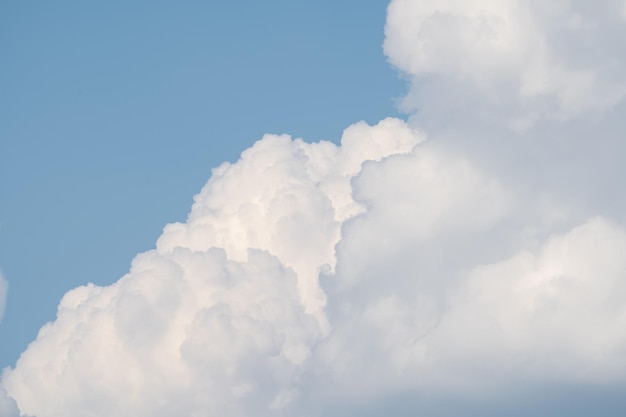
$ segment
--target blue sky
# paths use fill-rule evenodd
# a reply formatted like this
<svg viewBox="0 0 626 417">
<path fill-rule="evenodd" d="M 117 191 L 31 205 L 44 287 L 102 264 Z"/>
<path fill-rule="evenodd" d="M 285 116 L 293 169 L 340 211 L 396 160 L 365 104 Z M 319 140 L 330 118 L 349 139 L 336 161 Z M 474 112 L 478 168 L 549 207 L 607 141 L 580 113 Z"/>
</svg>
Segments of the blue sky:
<svg viewBox="0 0 626 417">
<path fill-rule="evenodd" d="M 232 161 L 265 133 L 285 133 L 311 141 L 339 139 L 344 128 L 360 119 L 372 123 L 397 113 L 393 100 L 404 92 L 404 84 L 382 53 L 386 1 L 370 1 L 366 6 L 357 1 L 187 2 L 183 5 L 166 2 L 123 2 L 87 3 L 76 1 L 42 2 L 7 1 L 0 5 L 0 48 L 3 52 L 0 82 L 0 218 L 0 266 L 10 285 L 5 316 L 0 326 L 0 367 L 12 365 L 43 324 L 53 319 L 61 296 L 70 288 L 90 282 L 107 285 L 125 274 L 134 255 L 152 248 L 165 223 L 185 220 L 193 197 L 210 176 L 211 169 L 227 160 Z"/>
<path fill-rule="evenodd" d="M 626 177 L 626 3 L 612 0 L 594 2 L 498 0 L 278 1 L 150 2 L 6 1 L 0 4 L 0 377 L 0 417 L 223 416 L 427 415 L 431 416 L 622 415 L 626 404 L 626 198 L 622 190 Z"/>
</svg>

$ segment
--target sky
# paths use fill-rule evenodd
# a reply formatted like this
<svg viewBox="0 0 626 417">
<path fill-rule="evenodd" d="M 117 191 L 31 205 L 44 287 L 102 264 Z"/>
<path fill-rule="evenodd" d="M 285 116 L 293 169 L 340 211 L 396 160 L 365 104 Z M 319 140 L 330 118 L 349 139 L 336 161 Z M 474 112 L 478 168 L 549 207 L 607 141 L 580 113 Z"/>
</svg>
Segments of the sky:
<svg viewBox="0 0 626 417">
<path fill-rule="evenodd" d="M 625 178 L 626 4 L 622 1 L 394 0 L 388 2 L 246 2 L 228 5 L 147 3 L 88 5 L 77 3 L 4 2 L 0 7 L 0 47 L 4 51 L 0 82 L 0 263 L 0 416 L 285 416 L 368 415 L 486 416 L 623 415 L 626 378 L 626 202 L 622 189 Z"/>
</svg>

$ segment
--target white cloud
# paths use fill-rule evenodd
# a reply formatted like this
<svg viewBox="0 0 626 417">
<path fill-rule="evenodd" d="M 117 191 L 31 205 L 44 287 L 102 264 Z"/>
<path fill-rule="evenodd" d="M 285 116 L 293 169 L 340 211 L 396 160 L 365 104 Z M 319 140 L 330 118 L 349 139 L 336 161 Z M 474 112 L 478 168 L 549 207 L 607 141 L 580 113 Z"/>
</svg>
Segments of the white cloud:
<svg viewBox="0 0 626 417">
<path fill-rule="evenodd" d="M 68 292 L 60 303 L 56 321 L 46 324 L 13 369 L 6 369 L 0 383 L 25 412 L 39 417 L 213 415 L 229 416 L 332 415 L 359 415 L 360 404 L 387 404 L 403 392 L 443 395 L 448 403 L 464 398 L 504 398 L 521 387 L 555 387 L 571 384 L 616 388 L 626 383 L 626 262 L 623 256 L 626 250 L 626 201 L 619 197 L 623 181 L 622 64 L 619 44 L 608 34 L 621 34 L 619 2 L 585 4 L 581 2 L 453 1 L 393 1 L 389 9 L 385 50 L 392 62 L 414 78 L 407 105 L 421 107 L 410 123 L 388 118 L 373 127 L 361 122 L 345 130 L 340 146 L 325 142 L 311 144 L 285 136 L 268 135 L 243 152 L 238 162 L 219 166 L 198 195 L 186 222 L 167 225 L 153 250 L 136 256 L 129 273 L 110 287 L 84 286 Z M 430 138 L 410 127 L 423 122 Z M 525 129 L 514 133 L 502 126 L 507 125 Z M 593 112 L 594 122 L 580 122 Z"/>
<path fill-rule="evenodd" d="M 328 143 L 309 144 L 283 136 L 268 136 L 243 153 L 239 162 L 218 168 L 196 199 L 187 222 L 166 226 L 155 250 L 136 256 L 129 273 L 110 287 L 84 286 L 68 292 L 60 303 L 56 321 L 45 326 L 13 368 L 5 371 L 2 384 L 25 412 L 39 416 L 116 415 L 150 416 L 171 415 L 323 415 L 326 406 L 340 403 L 353 404 L 411 390 L 506 392 L 507 381 L 611 383 L 625 381 L 626 309 L 621 296 L 624 290 L 626 235 L 621 226 L 599 217 L 579 223 L 572 217 L 553 216 L 553 205 L 547 209 L 506 186 L 469 159 L 427 141 L 398 120 L 388 119 L 373 128 L 361 123 L 346 130 L 341 147 Z M 316 403 L 319 411 L 304 412 L 305 405 Z"/>
<path fill-rule="evenodd" d="M 566 232 L 555 234 L 531 249 L 531 243 L 511 252 L 510 244 L 498 253 L 498 250 L 484 251 L 483 242 L 489 247 L 495 231 L 454 231 L 454 238 L 437 237 L 424 242 L 417 233 L 397 231 L 384 237 L 371 232 L 392 226 L 391 215 L 385 222 L 373 216 L 353 225 L 360 233 L 348 234 L 338 250 L 337 285 L 328 290 L 334 331 L 318 349 L 318 367 L 330 373 L 332 383 L 317 387 L 329 403 L 345 400 L 347 391 L 356 403 L 412 390 L 450 392 L 449 399 L 481 392 L 480 395 L 505 396 L 518 385 L 554 384 L 622 384 L 626 382 L 626 305 L 622 295 L 626 292 L 626 262 L 622 256 L 626 249 L 626 234 L 624 229 L 602 218 L 590 219 Z"/>
<path fill-rule="evenodd" d="M 1 381 L 23 410 L 39 417 L 98 415 L 263 415 L 283 412 L 298 394 L 298 387 L 318 341 L 330 331 L 324 310 L 325 297 L 316 280 L 320 270 L 331 271 L 335 265 L 334 246 L 340 240 L 342 222 L 366 209 L 351 197 L 351 179 L 358 174 L 364 161 L 378 161 L 391 154 L 408 153 L 423 138 L 397 119 L 386 119 L 373 128 L 361 122 L 345 130 L 341 148 L 329 142 L 310 144 L 284 136 L 268 135 L 243 153 L 238 163 L 221 165 L 197 197 L 186 223 L 167 225 L 154 250 L 137 256 L 128 274 L 110 287 L 84 286 L 68 292 L 60 303 L 56 321 L 43 327 L 38 336 L 20 358 L 14 370 L 7 370 Z"/>
<path fill-rule="evenodd" d="M 415 148 L 412 155 L 392 156 L 377 164 L 368 164 L 354 183 L 356 200 L 368 205 L 368 211 L 344 224 L 343 237 L 337 247 L 336 273 L 322 279 L 329 301 L 328 308 L 333 331 L 317 348 L 316 367 L 329 373 L 315 390 L 329 404 L 348 400 L 354 404 L 413 390 L 453 392 L 451 399 L 476 391 L 504 396 L 520 384 L 613 384 L 626 382 L 626 322 L 626 263 L 622 255 L 626 249 L 626 234 L 623 227 L 599 216 L 578 223 L 574 216 L 554 215 L 555 205 L 541 205 L 534 196 L 517 195 L 470 162 L 426 143 Z"/>
<path fill-rule="evenodd" d="M 530 2 L 517 0 L 429 0 L 425 1 L 393 0 L 389 6 L 386 30 L 385 51 L 392 63 L 413 77 L 412 94 L 404 101 L 407 108 L 433 113 L 440 106 L 471 114 L 475 117 L 501 118 L 510 125 L 525 128 L 544 118 L 564 119 L 585 114 L 605 111 L 620 102 L 626 93 L 624 48 L 626 28 L 620 18 L 622 6 L 616 1 L 593 2 L 559 1 Z M 448 99 L 462 91 L 459 95 L 479 96 L 472 103 L 478 107 L 459 109 Z"/>
<path fill-rule="evenodd" d="M 20 417 L 19 411 L 15 402 L 12 398 L 8 397 L 6 391 L 0 387 L 0 417 Z"/>
<path fill-rule="evenodd" d="M 0 271 L 0 321 L 1 321 L 4 315 L 6 299 L 8 290 L 8 283 Z"/>
<path fill-rule="evenodd" d="M 516 372 L 536 376 L 570 380 L 607 382 L 626 379 L 626 361 L 622 353 L 626 347 L 626 305 L 621 295 L 626 292 L 626 260 L 623 256 L 626 246 L 626 234 L 622 228 L 602 218 L 593 218 L 563 234 L 552 236 L 536 250 L 523 250 L 506 259 L 493 264 L 475 267 L 470 273 L 467 280 L 453 297 L 454 312 L 441 326 L 442 341 L 440 351 L 446 346 L 452 346 L 463 340 L 464 354 L 490 360 L 490 366 L 502 369 L 504 364 L 517 367 Z M 466 334 L 480 334 L 479 338 L 464 338 L 459 329 L 465 329 Z"/>
</svg>

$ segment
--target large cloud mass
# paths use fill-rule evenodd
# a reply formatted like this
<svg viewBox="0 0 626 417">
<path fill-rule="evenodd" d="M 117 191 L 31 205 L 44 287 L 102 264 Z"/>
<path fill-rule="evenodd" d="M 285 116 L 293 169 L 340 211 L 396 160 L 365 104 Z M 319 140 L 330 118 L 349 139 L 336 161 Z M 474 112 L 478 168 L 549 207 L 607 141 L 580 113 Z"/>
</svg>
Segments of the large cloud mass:
<svg viewBox="0 0 626 417">
<path fill-rule="evenodd" d="M 414 77 L 413 90 L 405 104 L 411 108 L 426 108 L 433 105 L 424 101 L 443 96 L 447 107 L 454 107 L 454 101 L 448 101 L 449 94 L 456 95 L 459 89 L 475 91 L 480 95 L 480 108 L 487 113 L 495 111 L 497 115 L 513 126 L 526 127 L 542 118 L 566 119 L 584 113 L 606 110 L 620 102 L 626 93 L 626 57 L 623 40 L 626 36 L 626 19 L 623 2 L 611 0 L 594 2 L 579 1 L 469 0 L 394 0 L 389 8 L 386 32 L 385 51 L 394 65 Z M 433 89 L 432 94 L 424 95 L 419 92 L 423 85 L 420 81 L 425 76 L 432 76 L 426 89 Z"/>
<path fill-rule="evenodd" d="M 239 161 L 219 167 L 198 195 L 186 222 L 167 225 L 153 250 L 136 256 L 129 273 L 108 288 L 88 285 L 69 291 L 60 302 L 56 320 L 44 326 L 13 369 L 5 369 L 1 385 L 25 413 L 40 416 L 273 416 L 363 415 L 362 404 L 384 404 L 407 393 L 486 401 L 511 395 L 512 391 L 550 386 L 622 387 L 626 382 L 626 235 L 621 213 L 626 207 L 615 186 L 626 179 L 618 153 L 623 149 L 623 126 L 615 121 L 623 114 L 623 46 L 610 37 L 624 33 L 624 5 L 614 1 L 591 3 L 578 2 L 458 1 L 394 1 L 389 8 L 385 50 L 394 65 L 411 75 L 413 84 L 407 103 L 420 107 L 435 99 L 430 112 L 451 125 L 462 125 L 485 109 L 497 111 L 466 130 L 433 128 L 428 138 L 414 127 L 420 120 L 385 119 L 373 127 L 359 122 L 345 130 L 340 145 L 324 142 L 310 144 L 287 136 L 267 135 L 242 154 Z M 562 159 L 554 138 L 569 138 L 574 146 L 584 142 L 585 127 L 604 125 L 591 140 L 603 152 Z M 480 152 L 499 149 L 494 132 L 504 132 L 513 149 L 541 145 L 540 150 L 502 156 L 499 164 L 482 157 Z M 483 131 L 479 152 L 469 152 L 466 141 Z M 460 103 L 478 103 L 464 114 L 443 111 Z M 0 409 L 17 416 L 12 400 L 0 398 Z M 603 169 L 599 157 L 613 154 Z M 594 122 L 579 122 L 593 113 Z M 536 125 L 551 128 L 547 136 Z"/>
</svg>

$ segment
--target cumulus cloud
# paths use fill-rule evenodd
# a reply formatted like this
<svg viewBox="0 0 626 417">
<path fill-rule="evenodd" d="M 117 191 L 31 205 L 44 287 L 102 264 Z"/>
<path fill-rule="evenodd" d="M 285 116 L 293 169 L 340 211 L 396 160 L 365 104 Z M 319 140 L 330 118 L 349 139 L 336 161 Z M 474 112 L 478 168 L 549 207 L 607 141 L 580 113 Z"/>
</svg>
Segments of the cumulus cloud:
<svg viewBox="0 0 626 417">
<path fill-rule="evenodd" d="M 419 236 L 397 234 L 390 240 L 369 239 L 372 253 L 384 253 L 376 257 L 339 256 L 338 271 L 346 274 L 352 277 L 352 286 L 328 291 L 335 332 L 319 347 L 320 368 L 330 370 L 333 390 L 326 394 L 334 398 L 336 385 L 358 392 L 360 400 L 365 401 L 387 393 L 439 389 L 459 396 L 475 390 L 504 394 L 516 384 L 533 382 L 623 384 L 626 378 L 626 362 L 623 355 L 626 348 L 626 305 L 622 299 L 626 289 L 626 266 L 623 255 L 626 245 L 626 234 L 622 228 L 602 218 L 593 218 L 563 233 L 553 235 L 533 248 L 529 245 L 500 258 L 497 250 L 484 253 L 471 250 L 478 240 L 491 238 L 475 230 L 466 238 L 459 232 L 454 240 L 423 241 Z M 366 221 L 357 224 L 363 234 L 368 236 L 370 226 Z M 342 245 L 364 245 L 355 234 L 356 242 L 349 238 Z"/>
<path fill-rule="evenodd" d="M 6 391 L 0 387 L 0 416 L 5 417 L 20 417 L 20 415 L 15 402 L 12 398 L 8 397 Z"/>
<path fill-rule="evenodd" d="M 546 220 L 550 213 L 521 196 L 465 158 L 433 145 L 398 119 L 388 119 L 373 127 L 361 123 L 346 129 L 341 146 L 325 142 L 310 144 L 284 136 L 267 136 L 243 153 L 239 162 L 220 166 L 198 196 L 186 223 L 167 225 L 154 250 L 137 256 L 128 274 L 110 287 L 84 286 L 68 292 L 60 303 L 56 321 L 45 326 L 13 369 L 4 370 L 3 385 L 26 412 L 42 417 L 60 415 L 223 415 L 308 415 L 301 404 L 331 404 L 383 397 L 394 392 L 436 388 L 454 392 L 479 388 L 500 390 L 504 379 L 624 382 L 626 338 L 624 289 L 626 235 L 621 226 L 599 216 L 579 223 Z"/>
<path fill-rule="evenodd" d="M 352 198 L 351 183 L 365 161 L 377 162 L 392 154 L 408 153 L 424 138 L 398 119 L 387 119 L 372 127 L 360 122 L 345 130 L 341 147 L 328 142 L 310 144 L 284 136 L 268 135 L 242 154 L 238 163 L 221 165 L 196 198 L 187 222 L 167 225 L 154 250 L 136 257 L 128 274 L 110 287 L 84 286 L 68 292 L 61 301 L 56 321 L 43 327 L 38 336 L 20 358 L 15 368 L 4 371 L 3 384 L 24 410 L 39 417 L 51 416 L 114 415 L 264 415 L 286 413 L 295 398 L 317 343 L 331 331 L 324 309 L 326 301 L 317 278 L 320 271 L 332 272 L 335 264 L 334 245 L 340 240 L 343 221 L 367 210 Z"/>
<path fill-rule="evenodd" d="M 625 176 L 619 156 L 623 147 L 621 55 L 612 34 L 621 33 L 623 4 L 607 1 L 586 5 L 581 2 L 461 1 L 393 1 L 389 8 L 385 49 L 392 63 L 412 76 L 412 90 L 405 102 L 419 110 L 409 122 L 389 118 L 373 126 L 360 122 L 345 129 L 340 146 L 329 142 L 309 143 L 286 136 L 267 135 L 243 153 L 237 162 L 220 165 L 197 196 L 186 222 L 167 225 L 153 250 L 136 256 L 128 274 L 107 288 L 91 284 L 71 290 L 61 299 L 56 320 L 45 325 L 14 367 L 5 369 L 0 384 L 26 413 L 39 416 L 279 416 L 366 415 L 362 404 L 408 416 L 388 405 L 404 395 L 446 398 L 446 403 L 479 400 L 483 405 L 522 390 L 533 391 L 578 385 L 598 390 L 626 385 L 626 235 L 623 200 L 616 196 Z M 425 118 L 420 107 L 429 105 L 427 112 L 455 127 L 443 130 Z M 13 402 L 0 396 L 0 406 L 17 416 Z M 474 125 L 467 124 L 484 110 L 495 111 Z M 563 158 L 563 143 L 576 149 L 574 157 Z M 505 137 L 514 152 L 506 153 L 496 143 Z M 460 105 L 475 104 L 462 114 Z M 484 154 L 497 154 L 498 164 Z"/>
<path fill-rule="evenodd" d="M 524 129 L 542 118 L 567 119 L 577 115 L 605 111 L 620 102 L 626 93 L 624 38 L 626 27 L 622 18 L 623 4 L 615 1 L 594 2 L 564 1 L 531 2 L 518 0 L 430 0 L 424 1 L 394 0 L 389 7 L 386 30 L 385 51 L 392 63 L 412 77 L 412 91 L 404 103 L 406 107 L 432 113 L 440 110 L 439 105 L 458 111 L 462 110 L 481 117 L 503 117 L 505 122 Z M 477 109 L 459 109 L 449 97 L 458 94 L 458 90 L 463 90 L 464 99 L 479 105 Z M 473 100 L 470 91 L 480 95 L 480 100 Z"/>
</svg>

